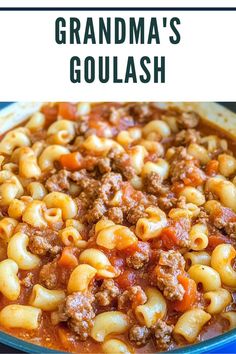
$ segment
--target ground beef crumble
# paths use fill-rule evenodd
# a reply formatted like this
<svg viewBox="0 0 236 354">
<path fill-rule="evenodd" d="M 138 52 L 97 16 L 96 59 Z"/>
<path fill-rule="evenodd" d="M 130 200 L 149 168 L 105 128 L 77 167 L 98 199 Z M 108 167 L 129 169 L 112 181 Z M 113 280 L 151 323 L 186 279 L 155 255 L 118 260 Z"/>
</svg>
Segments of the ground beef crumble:
<svg viewBox="0 0 236 354">
<path fill-rule="evenodd" d="M 206 211 L 205 211 L 203 207 L 200 207 L 200 211 L 198 215 L 197 216 L 196 223 L 198 223 L 207 224 L 209 220 L 209 216 Z"/>
<path fill-rule="evenodd" d="M 112 301 L 116 300 L 120 293 L 120 291 L 118 287 L 116 285 L 113 279 L 105 279 L 102 284 L 95 296 L 95 297 L 97 301 L 100 306 L 107 306 L 111 304 L 113 302 Z"/>
<path fill-rule="evenodd" d="M 97 221 L 106 213 L 107 209 L 102 198 L 97 198 L 92 205 L 92 206 L 88 211 L 87 215 L 85 217 L 86 222 L 90 223 L 94 223 Z"/>
<path fill-rule="evenodd" d="M 121 174 L 112 172 L 109 172 L 102 176 L 101 183 L 101 185 L 99 189 L 99 196 L 106 202 L 113 196 L 115 192 L 116 192 L 120 189 L 122 180 L 122 178 Z"/>
<path fill-rule="evenodd" d="M 200 141 L 200 132 L 194 129 L 185 129 L 187 130 L 182 130 L 178 133 L 176 134 L 175 139 L 175 143 L 178 145 L 188 145 L 191 143 L 199 143 Z"/>
<path fill-rule="evenodd" d="M 58 231 L 55 229 L 45 228 L 47 229 L 41 229 L 33 227 L 25 223 L 19 223 L 16 228 L 15 232 L 22 232 L 28 235 L 29 237 L 29 242 L 28 246 L 30 251 L 34 254 L 39 255 L 39 256 L 50 255 L 54 256 L 61 252 L 63 246 L 58 235 Z"/>
<path fill-rule="evenodd" d="M 164 195 L 168 193 L 169 189 L 169 187 L 162 184 L 162 180 L 161 176 L 158 173 L 154 172 L 150 172 L 152 173 L 147 174 L 144 179 L 144 188 L 147 192 L 148 193 L 156 195 Z"/>
<path fill-rule="evenodd" d="M 163 197 L 159 197 L 158 200 L 158 205 L 161 209 L 165 211 L 169 211 L 171 208 L 175 207 L 177 202 L 177 198 L 172 194 L 174 193 L 168 193 L 167 195 Z"/>
<path fill-rule="evenodd" d="M 151 108 L 150 104 L 146 103 L 136 103 L 134 104 L 130 104 L 128 107 L 128 111 L 130 115 L 134 117 L 135 121 L 136 121 L 140 123 L 146 123 L 153 118 L 153 112 Z"/>
<path fill-rule="evenodd" d="M 210 214 L 209 217 L 209 221 L 218 229 L 222 231 L 231 238 L 234 239 L 236 238 L 236 214 L 229 208 L 228 208 L 220 206 L 219 207 L 214 209 Z"/>
<path fill-rule="evenodd" d="M 126 217 L 128 222 L 133 225 L 135 225 L 137 222 L 139 218 L 143 218 L 149 216 L 147 215 L 149 214 L 145 213 L 145 209 L 143 205 L 138 205 L 136 206 L 131 208 L 128 212 Z"/>
<path fill-rule="evenodd" d="M 52 231 L 48 229 L 47 232 L 45 230 L 45 234 L 41 233 L 40 235 L 34 234 L 36 235 L 31 235 L 29 239 L 29 246 L 28 244 L 29 249 L 33 254 L 40 255 L 40 256 L 45 255 L 49 252 L 52 256 L 57 254 L 62 250 L 62 246 L 58 236 L 58 233 Z"/>
<path fill-rule="evenodd" d="M 185 261 L 182 255 L 177 251 L 170 250 L 168 251 L 160 251 L 159 256 L 158 263 L 151 275 L 151 282 L 159 288 L 163 293 L 166 298 L 171 301 L 182 300 L 185 292 L 183 286 L 179 283 L 178 279 L 178 275 L 184 272 L 185 265 Z"/>
<path fill-rule="evenodd" d="M 167 325 L 166 322 L 162 321 L 163 320 L 158 320 L 155 326 L 154 334 L 156 342 L 157 348 L 162 351 L 167 349 L 169 346 L 171 342 L 172 338 L 171 336 L 174 326 L 170 325 Z"/>
<path fill-rule="evenodd" d="M 200 118 L 200 117 L 196 112 L 190 111 L 188 112 L 183 112 L 179 115 L 177 117 L 177 121 L 179 124 L 181 128 L 194 128 L 198 125 Z"/>
<path fill-rule="evenodd" d="M 225 227 L 225 231 L 228 236 L 233 239 L 236 239 L 236 221 L 232 221 L 234 222 L 229 222 Z"/>
<path fill-rule="evenodd" d="M 97 165 L 98 169 L 101 174 L 103 174 L 107 173 L 111 171 L 110 160 L 109 158 L 102 158 L 98 160 Z"/>
<path fill-rule="evenodd" d="M 197 176 L 199 181 L 201 182 L 205 180 L 206 178 L 205 174 L 201 169 L 197 167 L 196 163 L 197 163 L 195 159 L 190 155 L 188 154 L 186 149 L 183 147 L 177 147 L 176 149 L 175 147 L 175 152 L 170 161 L 170 175 L 172 183 L 179 181 L 185 181 L 185 180 L 193 175 Z"/>
<path fill-rule="evenodd" d="M 89 292 L 81 293 L 83 292 L 76 292 L 71 295 L 67 296 L 64 303 L 60 306 L 58 312 L 52 313 L 52 322 L 57 323 L 67 321 L 68 326 L 75 332 L 79 340 L 84 341 L 88 338 L 91 329 L 93 325 L 93 320 L 95 316 L 95 313 L 92 305 L 95 299 L 93 295 Z"/>
<path fill-rule="evenodd" d="M 57 260 L 53 260 L 53 261 L 46 264 L 42 266 L 42 267 L 39 274 L 39 278 L 40 282 L 44 285 L 49 289 L 54 289 L 57 287 L 58 279 L 57 264 Z"/>
<path fill-rule="evenodd" d="M 107 217 L 115 223 L 118 224 L 122 224 L 123 220 L 123 212 L 121 208 L 117 207 L 112 207 L 108 210 L 107 215 Z"/>
<path fill-rule="evenodd" d="M 151 332 L 146 326 L 133 325 L 130 329 L 129 332 L 129 339 L 130 341 L 135 343 L 135 345 L 140 346 L 142 346 L 146 344 L 150 338 Z"/>
<path fill-rule="evenodd" d="M 141 287 L 139 286 L 131 286 L 129 289 L 124 291 L 118 298 L 118 309 L 127 311 L 131 308 L 133 307 L 135 308 L 136 306 L 144 304 L 147 300 L 147 297 L 145 293 Z"/>
<path fill-rule="evenodd" d="M 150 256 L 150 246 L 149 244 L 145 242 L 140 241 L 139 240 L 138 245 L 131 254 L 127 256 L 126 260 L 126 264 L 131 268 L 135 269 L 139 269 L 149 262 Z"/>
<path fill-rule="evenodd" d="M 27 288 L 29 288 L 33 286 L 33 273 L 29 273 L 21 280 L 20 284 L 21 282 L 21 286 L 22 285 Z"/>
<path fill-rule="evenodd" d="M 46 189 L 50 192 L 64 192 L 68 190 L 70 186 L 69 178 L 70 174 L 70 172 L 65 170 L 60 170 L 58 173 L 52 176 L 46 181 L 45 185 Z"/>
</svg>

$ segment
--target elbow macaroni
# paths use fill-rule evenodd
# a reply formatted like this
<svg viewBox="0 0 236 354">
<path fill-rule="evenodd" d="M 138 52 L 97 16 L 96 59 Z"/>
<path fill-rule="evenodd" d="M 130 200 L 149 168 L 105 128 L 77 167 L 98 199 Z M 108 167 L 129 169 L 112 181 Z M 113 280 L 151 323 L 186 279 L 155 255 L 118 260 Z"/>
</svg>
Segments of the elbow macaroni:
<svg viewBox="0 0 236 354">
<path fill-rule="evenodd" d="M 43 202 L 46 204 L 47 208 L 60 208 L 62 211 L 62 216 L 64 220 L 70 219 L 76 216 L 77 212 L 77 208 L 76 204 L 72 198 L 68 195 L 64 193 L 58 192 L 52 192 L 48 194 L 43 198 Z"/>
<path fill-rule="evenodd" d="M 41 314 L 42 314 L 41 310 L 31 306 L 28 306 L 15 304 L 13 305 L 9 305 L 3 308 L 0 312 L 0 324 L 6 327 L 15 328 L 21 328 L 29 330 L 34 330 L 38 328 L 40 323 Z"/>
<path fill-rule="evenodd" d="M 194 264 L 196 265 L 192 265 L 188 271 L 190 278 L 194 280 L 197 284 L 201 284 L 202 285 L 205 292 L 212 291 L 219 289 L 221 286 L 221 281 L 220 276 L 218 272 L 212 268 L 208 266 L 199 264 Z"/>
<path fill-rule="evenodd" d="M 231 330 L 236 328 L 236 312 L 232 311 L 228 311 L 228 312 L 223 313 L 221 316 L 226 319 L 229 323 L 229 328 L 227 329 Z"/>
<path fill-rule="evenodd" d="M 107 227 L 103 228 L 99 231 L 95 229 L 97 232 L 97 236 L 96 241 L 97 245 L 104 247 L 108 249 L 115 249 L 122 250 L 138 242 L 137 238 L 133 232 L 127 227 L 120 225 L 112 225 Z"/>
<path fill-rule="evenodd" d="M 29 201 L 16 199 L 13 199 L 10 203 L 8 209 L 8 214 L 10 217 L 18 220 L 21 219 L 24 212 Z"/>
<path fill-rule="evenodd" d="M 60 145 L 51 145 L 47 147 L 46 147 L 41 154 L 38 161 L 40 169 L 43 171 L 51 169 L 55 168 L 54 167 L 54 163 L 55 161 L 59 161 L 60 156 L 63 155 L 70 153 L 68 152 L 70 151 L 66 148 Z"/>
<path fill-rule="evenodd" d="M 0 238 L 6 243 L 8 243 L 10 239 L 14 233 L 14 231 L 18 223 L 14 218 L 10 218 L 6 217 L 1 220 L 0 221 Z"/>
<path fill-rule="evenodd" d="M 162 179 L 166 179 L 168 177 L 170 168 L 169 163 L 165 160 L 161 158 L 159 158 L 155 163 L 150 161 L 146 162 L 143 166 L 142 171 L 142 177 L 144 177 L 149 174 L 153 172 L 158 174 Z"/>
<path fill-rule="evenodd" d="M 200 161 L 201 164 L 207 164 L 210 160 L 209 154 L 207 150 L 202 146 L 198 144 L 194 143 L 190 143 L 187 150 L 188 154 L 189 154 Z"/>
<path fill-rule="evenodd" d="M 120 354 L 132 354 L 132 352 L 124 342 L 120 340 L 116 339 L 109 339 L 105 341 L 102 346 L 103 352 L 106 354 L 115 354 L 113 353 Z"/>
<path fill-rule="evenodd" d="M 97 270 L 97 275 L 106 278 L 112 278 L 118 275 L 116 270 L 111 264 L 107 256 L 101 251 L 97 249 L 90 248 L 85 250 L 80 254 L 79 258 L 79 262 L 87 264 L 93 267 Z"/>
<path fill-rule="evenodd" d="M 128 131 L 121 131 L 117 136 L 117 141 L 120 145 L 125 146 L 129 145 L 130 144 L 134 141 L 140 139 L 142 135 L 141 130 L 142 129 L 138 128 L 135 127 L 133 128 L 128 129 Z"/>
<path fill-rule="evenodd" d="M 61 225 L 63 224 L 62 215 L 62 210 L 58 208 L 51 208 L 43 211 L 43 216 L 45 220 L 48 224 L 50 226 L 54 225 L 54 226 L 59 224 Z"/>
<path fill-rule="evenodd" d="M 60 233 L 60 237 L 62 241 L 65 246 L 75 246 L 81 248 L 85 247 L 87 244 L 87 242 L 82 239 L 82 237 L 79 232 L 75 227 L 71 226 L 67 226 L 67 227 L 61 230 Z"/>
<path fill-rule="evenodd" d="M 39 257 L 33 254 L 27 250 L 27 247 L 29 242 L 29 238 L 26 234 L 19 232 L 14 235 L 11 238 L 8 244 L 7 251 L 8 258 L 14 260 L 18 265 L 20 269 L 27 270 L 33 269 L 38 266 L 39 266 L 41 262 Z"/>
<path fill-rule="evenodd" d="M 18 147 L 29 146 L 31 142 L 30 141 L 29 137 L 26 135 L 24 131 L 17 130 L 13 130 L 6 134 L 0 143 L 0 153 L 4 153 L 5 154 L 10 155 L 13 153 L 14 149 Z"/>
<path fill-rule="evenodd" d="M 119 311 L 107 311 L 109 312 L 104 312 L 99 314 L 95 317 L 94 324 L 94 325 L 91 331 L 91 336 L 95 341 L 100 342 L 104 342 L 105 339 L 108 335 L 113 334 L 121 334 L 127 331 L 129 327 L 129 325 L 128 316 L 123 313 Z"/>
<path fill-rule="evenodd" d="M 196 264 L 205 265 L 210 266 L 211 260 L 211 256 L 206 252 L 202 251 L 200 252 L 188 252 L 184 254 L 184 257 L 186 261 L 189 266 L 189 267 Z"/>
<path fill-rule="evenodd" d="M 148 215 L 150 217 L 146 218 L 142 218 L 138 219 L 135 230 L 135 232 L 138 237 L 139 238 L 144 241 L 155 238 L 159 236 L 163 228 L 167 226 L 167 220 L 166 215 L 162 210 L 157 207 L 148 207 L 145 211 Z"/>
<path fill-rule="evenodd" d="M 232 182 L 215 177 L 209 178 L 206 184 L 206 190 L 212 193 L 218 197 L 221 203 L 225 206 L 231 208 L 235 213 L 236 211 L 236 187 Z"/>
<path fill-rule="evenodd" d="M 207 313 L 201 309 L 193 309 L 184 313 L 178 320 L 175 326 L 173 331 L 175 339 L 178 341 L 184 338 L 188 343 L 192 343 L 196 340 L 198 335 L 202 329 L 205 324 L 211 319 L 211 315 Z"/>
<path fill-rule="evenodd" d="M 196 251 L 200 251 L 205 249 L 207 247 L 208 243 L 208 231 L 207 226 L 203 224 L 198 223 L 193 226 L 192 227 L 189 234 L 190 238 L 191 246 L 190 246 L 192 250 Z"/>
<path fill-rule="evenodd" d="M 232 261 L 236 256 L 236 252 L 233 246 L 229 244 L 220 244 L 213 250 L 211 260 L 211 265 L 219 274 L 224 285 L 234 288 L 236 287 L 236 272 L 233 268 L 231 263 Z"/>
<path fill-rule="evenodd" d="M 17 275 L 18 271 L 18 266 L 16 262 L 10 259 L 7 259 L 0 262 L 0 290 L 3 295 L 7 298 L 12 301 L 17 300 L 20 294 L 20 283 Z"/>
<path fill-rule="evenodd" d="M 140 145 L 136 145 L 129 150 L 129 154 L 131 162 L 131 164 L 135 170 L 136 174 L 139 175 L 142 171 L 142 169 L 144 165 L 144 160 L 145 158 L 148 154 L 145 148 L 146 147 L 144 147 Z"/>
<path fill-rule="evenodd" d="M 188 203 L 192 203 L 196 205 L 196 206 L 200 206 L 204 204 L 205 202 L 205 198 L 204 194 L 197 189 L 193 187 L 187 186 L 188 187 L 184 187 L 182 191 L 180 192 L 180 196 L 182 196 L 186 198 L 186 202 Z"/>
<path fill-rule="evenodd" d="M 43 128 L 45 123 L 45 116 L 41 112 L 37 112 L 35 113 L 34 113 L 25 126 L 31 131 L 37 131 Z"/>
<path fill-rule="evenodd" d="M 33 287 L 29 302 L 30 305 L 45 311 L 55 311 L 62 302 L 64 301 L 65 297 L 65 292 L 62 290 L 51 290 L 47 289 L 39 284 L 37 284 Z"/>
<path fill-rule="evenodd" d="M 37 200 L 42 200 L 47 193 L 46 189 L 45 188 L 42 183 L 38 182 L 31 182 L 27 187 L 27 189 L 29 192 L 32 198 L 32 199 Z"/>
<path fill-rule="evenodd" d="M 230 303 L 232 300 L 232 298 L 230 293 L 228 290 L 221 288 L 220 288 L 217 290 L 208 292 L 204 294 L 204 299 L 209 303 L 206 309 L 207 312 L 213 315 L 221 313 Z"/>
<path fill-rule="evenodd" d="M 147 301 L 144 305 L 140 305 L 136 307 L 135 312 L 135 314 L 140 324 L 147 326 L 148 328 L 152 327 L 156 323 L 158 319 L 162 319 L 165 315 L 167 310 L 167 306 L 166 301 L 161 293 L 161 292 L 154 288 L 149 287 L 151 288 L 146 289 Z"/>
<path fill-rule="evenodd" d="M 0 172 L 0 195 L 1 199 L 0 201 L 1 205 L 8 206 L 11 202 L 11 201 L 22 196 L 24 191 L 22 185 L 19 180 L 11 171 L 3 170 L 1 171 Z"/>
<path fill-rule="evenodd" d="M 235 173 L 236 171 L 236 159 L 232 156 L 226 154 L 222 154 L 218 156 L 219 166 L 219 171 L 223 176 L 228 177 Z"/>
<path fill-rule="evenodd" d="M 122 146 L 113 140 L 112 139 L 104 138 L 100 138 L 95 135 L 91 135 L 84 141 L 83 146 L 86 149 L 93 152 L 104 155 L 108 155 L 107 154 L 111 148 L 113 148 L 119 152 L 124 152 L 124 150 Z"/>
<path fill-rule="evenodd" d="M 97 270 L 93 267 L 87 264 L 80 264 L 74 269 L 69 278 L 68 284 L 67 287 L 68 293 L 71 293 L 79 291 L 86 291 L 88 288 L 89 284 L 95 276 L 97 272 Z"/>
<path fill-rule="evenodd" d="M 51 124 L 47 131 L 47 135 L 48 135 L 52 144 L 66 145 L 67 144 L 72 140 L 74 139 L 75 135 L 75 126 L 74 122 L 67 120 L 62 119 Z"/>
</svg>

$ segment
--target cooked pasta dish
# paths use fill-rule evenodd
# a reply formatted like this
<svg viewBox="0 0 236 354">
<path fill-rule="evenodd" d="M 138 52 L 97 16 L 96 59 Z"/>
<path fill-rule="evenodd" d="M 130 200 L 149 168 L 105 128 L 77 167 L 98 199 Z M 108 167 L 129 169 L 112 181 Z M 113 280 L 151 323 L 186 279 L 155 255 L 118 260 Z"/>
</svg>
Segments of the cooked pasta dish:
<svg viewBox="0 0 236 354">
<path fill-rule="evenodd" d="M 0 151 L 0 330 L 42 346 L 75 353 L 150 353 L 170 350 L 180 346 L 196 343 L 236 327 L 236 270 L 234 264 L 236 253 L 236 160 L 234 156 L 234 143 L 217 131 L 205 125 L 197 112 L 173 108 L 161 108 L 154 103 L 45 103 L 39 110 L 17 127 L 13 127 L 1 136 Z"/>
</svg>

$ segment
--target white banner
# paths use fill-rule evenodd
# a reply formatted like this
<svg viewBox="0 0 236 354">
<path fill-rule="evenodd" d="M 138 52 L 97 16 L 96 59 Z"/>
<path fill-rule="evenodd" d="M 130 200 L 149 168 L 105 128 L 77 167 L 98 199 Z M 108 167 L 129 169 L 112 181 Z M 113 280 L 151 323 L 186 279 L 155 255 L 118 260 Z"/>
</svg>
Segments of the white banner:
<svg viewBox="0 0 236 354">
<path fill-rule="evenodd" d="M 7 101 L 152 101 L 236 101 L 236 55 L 235 46 L 236 24 L 236 11 L 103 11 L 87 11 L 0 11 L 0 101 Z M 137 21 L 144 16 L 144 44 L 130 44 L 130 16 Z M 99 20 L 101 16 L 106 23 L 107 16 L 111 18 L 111 44 L 99 44 Z M 115 18 L 123 18 L 125 23 L 126 33 L 124 42 L 120 44 L 114 44 Z M 87 17 L 92 18 L 96 44 L 92 44 L 90 39 L 87 44 L 83 44 L 86 33 Z M 76 21 L 70 23 L 70 18 L 78 18 L 80 27 L 74 41 L 79 39 L 82 44 L 70 44 L 70 25 L 75 26 Z M 151 18 L 156 18 L 160 44 L 154 40 L 148 45 Z M 170 37 L 176 38 L 176 33 L 170 25 L 170 21 L 174 18 L 179 18 L 181 23 L 175 26 L 181 38 L 178 44 L 170 44 Z M 102 83 L 99 77 L 99 63 L 104 66 L 109 61 L 108 82 Z M 55 21 L 60 17 L 65 19 L 64 27 L 60 26 L 57 39 L 61 41 L 65 40 L 66 44 L 57 44 L 55 34 Z M 84 72 L 87 64 L 88 71 L 94 70 L 94 77 L 86 76 Z M 128 72 L 132 71 L 132 77 L 126 82 Z M 143 70 L 140 61 L 146 64 L 147 71 Z M 150 80 L 145 83 L 141 81 L 148 80 L 147 70 L 150 75 Z M 163 65 L 165 70 L 165 77 L 162 76 Z M 134 82 L 134 69 L 137 83 Z M 92 34 L 87 31 L 87 37 Z M 114 70 L 114 61 L 117 65 Z M 133 57 L 131 63 L 129 57 Z"/>
</svg>

